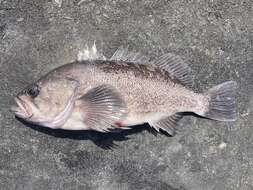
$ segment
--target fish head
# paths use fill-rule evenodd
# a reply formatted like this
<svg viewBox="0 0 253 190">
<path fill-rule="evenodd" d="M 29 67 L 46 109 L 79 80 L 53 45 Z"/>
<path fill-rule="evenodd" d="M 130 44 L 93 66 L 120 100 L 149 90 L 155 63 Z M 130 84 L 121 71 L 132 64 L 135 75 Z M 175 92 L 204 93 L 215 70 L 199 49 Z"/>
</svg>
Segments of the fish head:
<svg viewBox="0 0 253 190">
<path fill-rule="evenodd" d="M 71 111 L 70 109 L 66 110 L 67 105 L 74 104 L 74 100 L 69 98 L 74 95 L 73 94 L 77 85 L 77 81 L 65 78 L 50 78 L 46 77 L 48 78 L 43 78 L 34 83 L 33 83 L 26 87 L 14 97 L 14 99 L 17 105 L 12 107 L 11 109 L 15 114 L 18 117 L 26 121 L 48 127 L 50 127 L 50 122 L 54 122 L 54 118 L 58 115 L 63 112 Z M 62 114 L 63 116 L 67 117 L 66 115 Z M 65 120 L 66 118 L 61 118 Z M 69 116 L 68 112 L 67 115 Z"/>
</svg>

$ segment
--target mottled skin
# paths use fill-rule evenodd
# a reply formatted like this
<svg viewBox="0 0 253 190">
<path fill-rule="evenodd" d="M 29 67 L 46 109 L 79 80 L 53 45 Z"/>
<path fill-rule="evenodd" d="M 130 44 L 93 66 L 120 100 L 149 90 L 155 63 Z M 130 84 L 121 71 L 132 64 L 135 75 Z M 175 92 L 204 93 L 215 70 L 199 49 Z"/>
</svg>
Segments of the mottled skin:
<svg viewBox="0 0 253 190">
<path fill-rule="evenodd" d="M 158 69 L 156 66 L 122 62 L 106 61 L 82 61 L 68 64 L 54 70 L 49 73 L 38 82 L 39 85 L 44 86 L 51 81 L 61 84 L 65 84 L 65 88 L 58 88 L 56 92 L 58 94 L 55 102 L 61 103 L 58 107 L 58 111 L 62 109 L 62 104 L 64 104 L 73 91 L 73 87 L 69 87 L 69 83 L 65 82 L 67 78 L 75 79 L 81 84 L 78 93 L 78 97 L 82 96 L 90 89 L 103 84 L 107 84 L 112 86 L 119 92 L 126 104 L 127 108 L 127 116 L 118 123 L 125 126 L 140 124 L 151 121 L 153 122 L 165 117 L 172 115 L 177 112 L 194 112 L 198 114 L 203 115 L 208 108 L 208 97 L 204 95 L 195 93 L 174 80 L 170 79 L 169 75 L 166 71 Z M 72 114 L 66 123 L 60 128 L 69 129 L 87 129 L 87 126 L 84 125 L 82 121 L 81 102 L 77 100 Z"/>
</svg>

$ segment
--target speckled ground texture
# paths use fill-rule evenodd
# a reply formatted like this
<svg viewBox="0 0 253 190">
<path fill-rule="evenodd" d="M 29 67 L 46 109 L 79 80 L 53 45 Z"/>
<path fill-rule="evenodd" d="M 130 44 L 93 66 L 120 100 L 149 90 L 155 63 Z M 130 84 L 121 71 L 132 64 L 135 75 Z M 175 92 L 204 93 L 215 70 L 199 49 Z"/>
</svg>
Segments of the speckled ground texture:
<svg viewBox="0 0 253 190">
<path fill-rule="evenodd" d="M 34 0 L 0 0 L 0 165 L 0 189 L 7 190 L 81 189 L 90 190 L 139 190 L 224 190 L 253 190 L 253 69 L 253 9 L 251 0 L 207 0 L 203 1 L 179 0 L 121 0 L 117 1 L 101 0 L 50 0 L 46 1 Z M 195 78 L 194 90 L 203 91 L 226 80 L 234 80 L 238 82 L 238 121 L 231 123 L 217 122 L 189 116 L 185 117 L 180 124 L 180 133 L 174 137 L 169 137 L 163 134 L 156 134 L 145 125 L 130 131 L 110 134 L 102 134 L 94 132 L 72 132 L 47 130 L 37 127 L 30 127 L 17 120 L 9 110 L 14 95 L 27 84 L 53 68 L 76 59 L 78 51 L 95 40 L 106 56 L 110 56 L 118 47 L 122 45 L 151 56 L 156 56 L 168 51 L 180 55 L 192 67 Z"/>
</svg>

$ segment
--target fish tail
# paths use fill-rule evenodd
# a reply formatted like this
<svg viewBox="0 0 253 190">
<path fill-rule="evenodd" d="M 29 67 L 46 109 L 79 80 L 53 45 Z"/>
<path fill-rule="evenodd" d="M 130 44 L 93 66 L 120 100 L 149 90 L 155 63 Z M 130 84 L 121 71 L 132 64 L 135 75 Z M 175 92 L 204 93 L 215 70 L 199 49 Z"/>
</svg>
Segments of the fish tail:
<svg viewBox="0 0 253 190">
<path fill-rule="evenodd" d="M 235 121 L 236 119 L 236 102 L 235 98 L 236 94 L 236 89 L 237 83 L 234 81 L 227 81 L 212 88 L 208 90 L 206 94 L 210 97 L 208 111 L 203 115 L 206 117 L 210 119 L 221 121 Z"/>
</svg>

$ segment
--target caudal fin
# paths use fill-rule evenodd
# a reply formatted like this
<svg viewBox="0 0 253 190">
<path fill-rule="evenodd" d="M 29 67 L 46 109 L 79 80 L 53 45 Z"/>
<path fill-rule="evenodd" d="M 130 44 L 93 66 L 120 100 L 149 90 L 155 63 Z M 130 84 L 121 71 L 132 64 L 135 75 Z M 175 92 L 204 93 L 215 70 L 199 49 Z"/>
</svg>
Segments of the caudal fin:
<svg viewBox="0 0 253 190">
<path fill-rule="evenodd" d="M 237 83 L 234 81 L 228 81 L 216 86 L 215 86 L 209 90 L 208 90 L 207 94 L 209 95 L 210 99 L 209 105 L 209 109 L 205 114 L 204 116 L 211 119 L 221 121 L 235 121 L 236 119 L 236 102 L 235 98 L 236 94 L 236 89 Z"/>
</svg>

